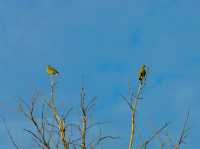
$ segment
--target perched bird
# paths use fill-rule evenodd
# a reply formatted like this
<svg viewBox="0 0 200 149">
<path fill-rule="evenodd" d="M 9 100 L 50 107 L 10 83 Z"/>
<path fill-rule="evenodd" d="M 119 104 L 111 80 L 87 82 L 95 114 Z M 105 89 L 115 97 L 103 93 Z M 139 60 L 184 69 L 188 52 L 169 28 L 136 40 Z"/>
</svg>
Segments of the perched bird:
<svg viewBox="0 0 200 149">
<path fill-rule="evenodd" d="M 49 65 L 47 67 L 47 74 L 50 75 L 58 75 L 59 73 L 55 68 Z"/>
<path fill-rule="evenodd" d="M 139 79 L 141 81 L 143 81 L 145 78 L 146 72 L 145 68 L 147 67 L 143 64 L 140 69 L 139 72 L 138 80 Z"/>
</svg>

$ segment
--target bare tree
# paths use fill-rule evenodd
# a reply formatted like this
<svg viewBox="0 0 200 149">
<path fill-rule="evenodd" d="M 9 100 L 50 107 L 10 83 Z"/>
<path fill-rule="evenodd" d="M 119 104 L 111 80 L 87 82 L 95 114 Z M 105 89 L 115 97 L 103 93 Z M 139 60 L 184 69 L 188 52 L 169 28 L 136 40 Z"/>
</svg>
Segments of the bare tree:
<svg viewBox="0 0 200 149">
<path fill-rule="evenodd" d="M 43 96 L 41 92 L 37 91 L 34 94 L 28 102 L 22 99 L 19 99 L 19 106 L 20 110 L 26 118 L 26 120 L 31 123 L 31 127 L 24 129 L 25 133 L 31 136 L 32 139 L 37 146 L 42 149 L 94 149 L 96 148 L 105 141 L 107 141 L 119 138 L 111 135 L 104 135 L 104 134 L 101 128 L 101 125 L 106 123 L 102 122 L 90 123 L 90 113 L 95 105 L 97 101 L 97 97 L 95 96 L 89 100 L 86 99 L 86 92 L 84 86 L 81 86 L 80 95 L 80 123 L 73 123 L 68 120 L 72 107 L 68 107 L 63 113 L 56 104 L 58 101 L 56 95 L 57 76 L 52 76 L 50 84 L 50 97 Z M 135 118 L 137 113 L 139 101 L 143 98 L 143 91 L 146 84 L 146 75 L 144 79 L 139 81 L 136 88 L 136 91 L 134 92 L 130 84 L 128 88 L 128 95 L 126 96 L 121 95 L 122 98 L 127 104 L 131 114 L 131 128 L 129 140 L 128 149 L 136 148 L 139 149 L 147 149 L 149 144 L 156 138 L 160 138 L 160 149 L 164 149 L 167 142 L 160 137 L 165 129 L 169 127 L 169 123 L 166 123 L 162 126 L 154 131 L 146 140 L 142 140 L 139 134 L 138 137 L 140 137 L 140 145 L 133 144 L 134 140 L 137 136 L 135 133 L 136 128 L 135 125 L 136 121 Z M 176 149 L 180 149 L 180 145 L 184 143 L 187 136 L 189 128 L 187 126 L 189 119 L 189 110 L 188 112 L 184 124 L 177 142 L 170 148 Z M 6 123 L 5 119 L 2 118 L 2 121 L 9 137 L 15 149 L 22 149 L 16 142 L 11 132 Z M 89 133 L 94 127 L 99 128 L 99 132 L 96 135 L 89 139 L 88 136 Z M 73 135 L 70 135 L 70 131 L 72 131 Z"/>
</svg>

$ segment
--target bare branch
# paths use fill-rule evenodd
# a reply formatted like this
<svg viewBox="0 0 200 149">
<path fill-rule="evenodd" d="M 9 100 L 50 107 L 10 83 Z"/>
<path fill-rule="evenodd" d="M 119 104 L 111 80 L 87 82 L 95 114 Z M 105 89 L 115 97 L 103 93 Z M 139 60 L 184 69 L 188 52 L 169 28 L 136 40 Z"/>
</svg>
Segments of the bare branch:
<svg viewBox="0 0 200 149">
<path fill-rule="evenodd" d="M 59 116 L 58 110 L 57 109 L 55 105 L 55 92 L 56 82 L 55 80 L 51 80 L 51 99 L 48 105 L 49 105 L 50 108 L 53 114 L 55 120 L 58 126 L 59 133 L 60 139 L 63 145 L 64 149 L 69 149 L 69 143 L 67 139 L 66 140 L 66 135 L 65 122 L 63 118 Z"/>
<path fill-rule="evenodd" d="M 153 132 L 153 134 L 150 138 L 145 141 L 143 145 L 144 145 L 144 149 L 146 149 L 148 144 L 156 137 L 165 129 L 169 126 L 170 123 L 165 123 L 164 126 L 163 126 L 157 130 L 156 130 L 154 134 Z"/>
<path fill-rule="evenodd" d="M 188 123 L 190 115 L 190 110 L 188 110 L 186 116 L 186 118 L 184 122 L 183 128 L 182 128 L 180 136 L 178 140 L 178 143 L 174 145 L 174 149 L 179 149 L 181 144 L 184 144 L 185 143 L 184 139 L 185 141 L 185 138 L 189 135 L 187 134 L 190 129 L 191 128 L 187 128 Z"/>
<path fill-rule="evenodd" d="M 109 140 L 118 139 L 121 137 L 108 136 L 110 135 L 106 136 L 103 136 L 102 133 L 101 128 L 99 134 L 99 135 L 91 141 L 88 145 L 89 146 L 91 146 L 89 147 L 93 149 L 102 143 L 104 141 Z"/>
<path fill-rule="evenodd" d="M 128 100 L 125 96 L 121 95 L 122 99 L 126 102 L 130 109 L 132 110 L 132 106 L 131 101 Z"/>
<path fill-rule="evenodd" d="M 20 148 L 16 142 L 15 142 L 14 138 L 9 129 L 7 125 L 6 121 L 2 116 L 1 119 L 3 123 L 5 128 L 10 140 L 11 140 L 11 141 L 13 145 L 16 149 L 20 149 Z"/>
</svg>

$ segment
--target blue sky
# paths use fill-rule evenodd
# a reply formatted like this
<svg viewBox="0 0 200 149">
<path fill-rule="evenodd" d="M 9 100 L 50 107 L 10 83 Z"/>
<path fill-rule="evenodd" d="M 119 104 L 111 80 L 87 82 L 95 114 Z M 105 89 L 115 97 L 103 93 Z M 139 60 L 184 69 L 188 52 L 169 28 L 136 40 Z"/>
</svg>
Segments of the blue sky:
<svg viewBox="0 0 200 149">
<path fill-rule="evenodd" d="M 167 1 L 155 0 L 66 0 L 0 0 L 0 75 L 1 73 L 0 82 L 0 112 L 7 120 L 9 126 L 12 130 L 20 144 L 25 138 L 26 142 L 26 147 L 31 143 L 29 139 L 23 135 L 22 130 L 27 124 L 22 119 L 16 108 L 16 97 L 21 97 L 27 100 L 33 93 L 35 89 L 39 89 L 47 95 L 49 90 L 49 79 L 46 74 L 45 69 L 46 65 L 50 64 L 54 66 L 61 72 L 61 76 L 58 81 L 58 100 L 63 101 L 67 104 L 77 106 L 78 108 L 80 86 L 82 76 L 84 76 L 86 89 L 89 97 L 97 95 L 99 99 L 95 112 L 97 121 L 111 121 L 114 125 L 105 126 L 105 132 L 113 134 L 118 134 L 122 136 L 122 141 L 116 141 L 115 143 L 107 144 L 105 148 L 113 147 L 117 149 L 126 148 L 128 138 L 127 134 L 130 127 L 128 123 L 130 116 L 126 105 L 120 97 L 120 94 L 127 94 L 128 79 L 132 81 L 133 87 L 135 87 L 138 68 L 143 62 L 150 67 L 150 72 L 143 96 L 144 100 L 140 103 L 140 107 L 137 118 L 138 123 L 144 130 L 145 138 L 156 128 L 160 126 L 166 121 L 172 121 L 173 123 L 170 129 L 173 138 L 178 136 L 186 112 L 189 105 L 191 108 L 191 119 L 190 124 L 192 127 L 187 143 L 183 148 L 198 148 L 199 144 L 200 114 L 199 90 L 200 74 L 200 46 L 199 42 L 200 34 L 200 11 L 199 9 L 200 1 L 196 0 L 165 0 Z M 0 140 L 1 148 L 8 149 L 12 148 L 8 139 L 5 135 L 5 130 L 1 126 L 0 133 Z"/>
</svg>

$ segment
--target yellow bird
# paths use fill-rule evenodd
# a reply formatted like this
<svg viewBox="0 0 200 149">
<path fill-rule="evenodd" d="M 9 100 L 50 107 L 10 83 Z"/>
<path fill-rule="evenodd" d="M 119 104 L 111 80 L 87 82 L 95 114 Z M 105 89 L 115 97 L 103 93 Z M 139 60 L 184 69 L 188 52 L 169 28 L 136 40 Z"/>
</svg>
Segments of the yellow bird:
<svg viewBox="0 0 200 149">
<path fill-rule="evenodd" d="M 139 72 L 138 80 L 139 79 L 141 81 L 143 81 L 145 78 L 146 72 L 145 68 L 147 67 L 143 64 L 140 69 Z"/>
<path fill-rule="evenodd" d="M 59 73 L 55 68 L 49 65 L 47 67 L 47 74 L 50 75 L 58 75 Z"/>
</svg>

